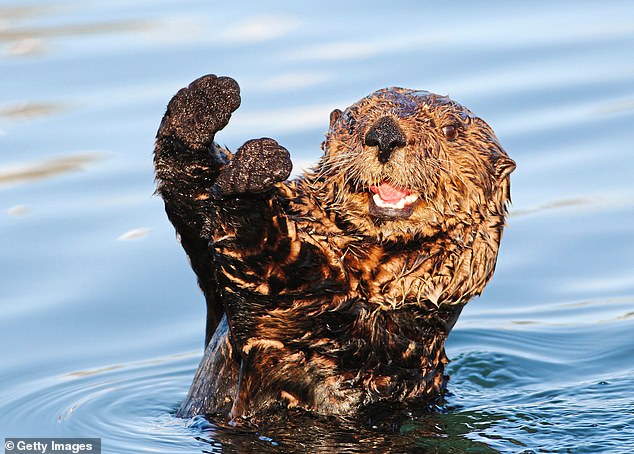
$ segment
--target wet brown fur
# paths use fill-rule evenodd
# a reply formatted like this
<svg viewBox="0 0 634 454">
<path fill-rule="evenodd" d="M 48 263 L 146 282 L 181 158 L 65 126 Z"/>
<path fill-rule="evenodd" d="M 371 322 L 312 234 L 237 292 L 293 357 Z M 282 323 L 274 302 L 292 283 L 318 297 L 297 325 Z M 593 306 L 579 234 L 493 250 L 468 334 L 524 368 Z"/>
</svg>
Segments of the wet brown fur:
<svg viewBox="0 0 634 454">
<path fill-rule="evenodd" d="M 233 155 L 213 142 L 215 132 L 223 128 L 240 102 L 238 85 L 231 79 L 205 75 L 180 92 L 171 100 L 157 136 L 155 160 L 159 191 L 204 292 L 208 305 L 206 351 L 179 415 L 185 417 L 203 413 L 222 413 L 232 417 L 256 415 L 280 406 L 297 407 L 329 415 L 351 415 L 370 404 L 386 401 L 435 403 L 446 387 L 444 342 L 466 301 L 480 294 L 494 271 L 510 190 L 509 175 L 516 166 L 501 147 L 489 125 L 451 99 L 426 92 L 395 88 L 377 91 L 342 112 L 334 111 L 323 148 L 324 155 L 314 169 L 294 181 L 284 181 L 290 172 L 289 153 L 270 138 L 249 141 Z M 409 216 L 376 216 L 370 211 L 371 188 L 386 181 L 421 195 Z M 406 138 L 405 145 L 394 149 L 385 163 L 378 159 L 377 148 L 366 144 L 366 132 L 384 116 L 393 119 Z M 457 135 L 442 133 L 451 124 Z"/>
</svg>

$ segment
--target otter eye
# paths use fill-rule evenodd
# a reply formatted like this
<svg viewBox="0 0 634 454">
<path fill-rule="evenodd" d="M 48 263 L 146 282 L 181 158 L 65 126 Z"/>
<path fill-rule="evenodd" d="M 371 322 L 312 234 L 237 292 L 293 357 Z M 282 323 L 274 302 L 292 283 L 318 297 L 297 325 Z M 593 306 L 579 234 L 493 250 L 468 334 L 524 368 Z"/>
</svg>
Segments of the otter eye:
<svg viewBox="0 0 634 454">
<path fill-rule="evenodd" d="M 454 140 L 458 135 L 458 131 L 455 125 L 450 125 L 443 126 L 442 128 L 442 132 L 445 137 L 449 140 Z"/>
</svg>

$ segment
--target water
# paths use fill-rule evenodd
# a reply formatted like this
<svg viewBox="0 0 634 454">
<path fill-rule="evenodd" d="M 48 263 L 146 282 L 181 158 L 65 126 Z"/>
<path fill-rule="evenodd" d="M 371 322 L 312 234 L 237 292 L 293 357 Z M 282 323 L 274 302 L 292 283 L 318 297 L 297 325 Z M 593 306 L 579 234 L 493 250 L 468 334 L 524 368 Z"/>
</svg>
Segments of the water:
<svg viewBox="0 0 634 454">
<path fill-rule="evenodd" d="M 627 1 L 581 2 L 297 2 L 285 1 L 213 5 L 204 1 L 0 1 L 0 436 L 101 436 L 104 452 L 554 452 L 634 452 L 634 3 Z M 274 136 L 292 152 L 297 172 L 317 159 L 329 113 L 383 86 L 398 85 L 448 94 L 487 120 L 519 167 L 512 179 L 513 205 L 495 277 L 482 297 L 469 303 L 446 345 L 451 362 L 450 394 L 442 412 L 399 421 L 397 432 L 344 422 L 291 420 L 256 432 L 223 427 L 198 419 L 184 421 L 172 416 L 186 392 L 203 349 L 204 305 L 193 275 L 154 190 L 151 157 L 154 135 L 167 101 L 178 88 L 209 71 L 234 76 L 242 85 L 243 105 L 219 140 L 234 149 L 250 137 Z"/>
</svg>

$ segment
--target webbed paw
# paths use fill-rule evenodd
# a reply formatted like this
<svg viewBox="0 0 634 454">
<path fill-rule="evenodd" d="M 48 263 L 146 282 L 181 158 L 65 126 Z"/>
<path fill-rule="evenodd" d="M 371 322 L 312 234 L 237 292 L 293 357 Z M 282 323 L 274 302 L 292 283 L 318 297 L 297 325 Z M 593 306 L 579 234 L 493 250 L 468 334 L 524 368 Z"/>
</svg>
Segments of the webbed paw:
<svg viewBox="0 0 634 454">
<path fill-rule="evenodd" d="M 270 190 L 276 183 L 287 180 L 291 172 L 292 166 L 289 152 L 274 140 L 269 138 L 262 138 L 248 141 L 238 150 L 231 161 L 220 173 L 212 190 L 215 194 L 221 196 L 245 193 L 258 193 Z"/>
<path fill-rule="evenodd" d="M 240 106 L 240 90 L 236 81 L 228 77 L 218 77 L 214 75 L 206 75 L 195 80 L 189 86 L 178 91 L 169 103 L 159 131 L 159 136 L 166 136 L 173 135 L 185 143 L 188 148 L 197 150 L 209 147 L 213 141 L 215 133 L 225 127 L 229 121 L 232 112 Z"/>
</svg>

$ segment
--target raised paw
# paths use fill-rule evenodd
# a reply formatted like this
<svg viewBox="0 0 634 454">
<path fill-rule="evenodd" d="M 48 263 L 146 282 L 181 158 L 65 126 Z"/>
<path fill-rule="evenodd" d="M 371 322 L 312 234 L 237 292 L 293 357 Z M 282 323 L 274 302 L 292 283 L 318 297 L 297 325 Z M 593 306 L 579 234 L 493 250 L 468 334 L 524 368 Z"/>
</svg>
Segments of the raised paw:
<svg viewBox="0 0 634 454">
<path fill-rule="evenodd" d="M 269 138 L 262 138 L 248 141 L 240 147 L 231 161 L 221 172 L 213 188 L 214 193 L 221 196 L 245 193 L 259 193 L 271 189 L 276 183 L 286 180 L 289 176 L 292 169 L 292 165 L 289 152 L 274 140 Z"/>
<path fill-rule="evenodd" d="M 170 101 L 159 131 L 159 136 L 173 136 L 182 141 L 188 147 L 194 149 L 208 148 L 214 140 L 215 133 L 226 126 L 232 114 L 240 105 L 240 90 L 236 81 L 228 77 L 218 77 L 214 75 L 207 75 L 193 81 L 189 86 L 180 90 Z"/>
</svg>

